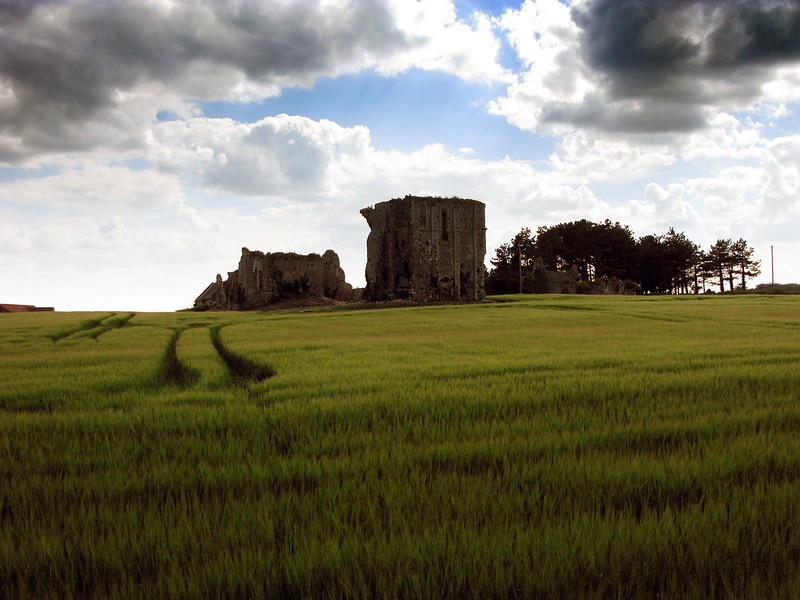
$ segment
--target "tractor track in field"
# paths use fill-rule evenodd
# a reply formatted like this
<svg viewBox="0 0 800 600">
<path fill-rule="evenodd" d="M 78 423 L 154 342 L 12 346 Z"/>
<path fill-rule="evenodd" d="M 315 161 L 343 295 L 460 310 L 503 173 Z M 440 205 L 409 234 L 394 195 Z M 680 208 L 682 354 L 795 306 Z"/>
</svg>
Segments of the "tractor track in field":
<svg viewBox="0 0 800 600">
<path fill-rule="evenodd" d="M 220 331 L 226 325 L 216 325 L 208 327 L 212 345 L 222 361 L 229 374 L 230 387 L 245 387 L 251 384 L 260 382 L 275 375 L 275 371 L 270 367 L 252 360 L 231 350 L 225 346 L 221 338 Z M 164 352 L 156 380 L 159 387 L 167 385 L 177 386 L 184 389 L 191 389 L 200 380 L 200 373 L 195 369 L 183 363 L 178 356 L 177 347 L 183 331 L 189 327 L 176 328 Z"/>
<path fill-rule="evenodd" d="M 66 329 L 48 336 L 53 342 L 57 342 L 63 339 L 78 333 L 91 330 L 100 327 L 101 323 L 105 320 L 115 316 L 117 313 L 112 313 L 104 317 L 85 320 L 78 324 L 77 326 Z"/>
<path fill-rule="evenodd" d="M 175 328 L 173 333 L 162 356 L 161 363 L 156 378 L 157 387 L 172 386 L 177 386 L 181 388 L 185 388 L 189 387 L 198 380 L 200 375 L 197 371 L 186 366 L 179 359 L 177 353 L 177 345 L 183 330 L 182 328 Z"/>
<path fill-rule="evenodd" d="M 184 330 L 194 326 L 206 328 L 209 332 L 211 343 L 228 372 L 230 382 L 227 387 L 245 387 L 251 384 L 260 382 L 276 374 L 272 368 L 233 351 L 223 344 L 220 332 L 227 324 L 211 325 L 195 323 L 171 329 L 173 333 L 164 349 L 154 381 L 155 387 L 176 386 L 182 389 L 190 389 L 196 385 L 201 377 L 201 373 L 181 361 L 177 352 L 178 343 Z M 137 314 L 133 312 L 125 313 L 112 312 L 104 316 L 85 320 L 74 326 L 48 336 L 54 343 L 72 337 L 89 338 L 97 341 L 108 332 L 128 326 L 131 319 Z"/>
<path fill-rule="evenodd" d="M 89 334 L 90 337 L 96 340 L 104 334 L 115 329 L 119 329 L 127 325 L 130 320 L 137 314 L 130 311 L 127 315 L 119 317 L 115 314 L 103 320 L 98 327 L 92 330 Z"/>
<path fill-rule="evenodd" d="M 266 365 L 255 362 L 246 357 L 231 351 L 223 343 L 221 339 L 220 332 L 223 326 L 210 327 L 210 332 L 212 344 L 230 372 L 232 381 L 241 385 L 246 385 L 250 383 L 257 383 L 275 375 L 274 370 Z"/>
<path fill-rule="evenodd" d="M 57 342 L 63 339 L 80 334 L 85 334 L 89 337 L 97 341 L 99 337 L 108 332 L 125 326 L 137 313 L 131 312 L 123 316 L 116 316 L 119 314 L 114 312 L 106 316 L 101 318 L 90 319 L 83 321 L 76 326 L 64 330 L 48 336 L 53 342 Z"/>
</svg>

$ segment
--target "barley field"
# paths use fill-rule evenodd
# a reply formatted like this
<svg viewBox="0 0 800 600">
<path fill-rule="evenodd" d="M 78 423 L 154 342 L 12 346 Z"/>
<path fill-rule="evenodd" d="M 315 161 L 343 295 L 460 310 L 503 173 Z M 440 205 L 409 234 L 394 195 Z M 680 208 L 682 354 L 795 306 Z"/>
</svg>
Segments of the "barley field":
<svg viewBox="0 0 800 600">
<path fill-rule="evenodd" d="M 0 598 L 522 598 L 527 599 L 800 598 L 800 298 L 787 296 L 669 297 L 511 296 L 480 305 L 379 308 L 366 306 L 259 313 L 41 313 L 0 315 Z"/>
</svg>

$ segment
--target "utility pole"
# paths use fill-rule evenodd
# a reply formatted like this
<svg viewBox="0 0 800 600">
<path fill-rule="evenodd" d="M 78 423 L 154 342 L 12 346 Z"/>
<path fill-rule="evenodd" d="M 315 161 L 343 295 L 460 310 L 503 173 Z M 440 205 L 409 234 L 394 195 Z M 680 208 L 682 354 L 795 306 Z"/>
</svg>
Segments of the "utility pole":
<svg viewBox="0 0 800 600">
<path fill-rule="evenodd" d="M 771 245 L 771 273 L 772 285 L 773 287 L 775 283 L 774 274 L 774 247 L 775 246 Z"/>
</svg>

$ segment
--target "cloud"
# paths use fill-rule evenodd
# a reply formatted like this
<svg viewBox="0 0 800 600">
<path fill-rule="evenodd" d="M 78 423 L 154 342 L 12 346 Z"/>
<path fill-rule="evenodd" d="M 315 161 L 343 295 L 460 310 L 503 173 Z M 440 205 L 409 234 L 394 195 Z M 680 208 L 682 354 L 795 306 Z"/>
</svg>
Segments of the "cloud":
<svg viewBox="0 0 800 600">
<path fill-rule="evenodd" d="M 674 164 L 679 160 L 677 154 L 665 145 L 656 145 L 636 146 L 622 141 L 606 138 L 597 138 L 578 132 L 565 135 L 550 157 L 549 162 L 553 172 L 557 173 L 567 181 L 580 182 L 612 181 L 620 183 L 646 177 L 659 170 Z"/>
<path fill-rule="evenodd" d="M 362 283 L 368 227 L 358 211 L 365 206 L 407 194 L 474 197 L 487 203 L 491 223 L 488 240 L 492 248 L 504 241 L 507 233 L 518 226 L 558 222 L 563 218 L 603 218 L 603 206 L 587 186 L 537 169 L 523 160 L 485 161 L 458 150 L 450 152 L 441 144 L 427 145 L 411 153 L 375 150 L 366 127 L 344 127 L 330 121 L 280 115 L 252 123 L 202 117 L 161 123 L 153 129 L 153 168 L 98 164 L 88 159 L 47 177 L 22 179 L 0 185 L 0 199 L 7 209 L 0 232 L 0 246 L 11 256 L 24 254 L 38 273 L 63 289 L 69 289 L 69 265 L 90 265 L 94 272 L 113 267 L 142 276 L 148 264 L 154 273 L 181 272 L 175 279 L 160 277 L 156 289 L 144 279 L 131 280 L 131 294 L 138 294 L 137 306 L 151 306 L 145 292 L 168 299 L 182 298 L 176 306 L 161 304 L 161 308 L 179 308 L 188 304 L 215 275 L 234 268 L 241 247 L 302 252 L 320 252 L 330 247 L 339 253 L 350 282 Z M 4 276 L 21 282 L 18 262 L 0 259 Z M 81 307 L 102 307 L 94 301 Z"/>
<path fill-rule="evenodd" d="M 759 217 L 765 222 L 774 224 L 796 220 L 800 213 L 800 134 L 772 140 L 767 146 L 762 165 L 764 176 L 763 185 L 759 191 L 760 198 L 759 207 Z"/>
<path fill-rule="evenodd" d="M 476 14 L 474 26 L 458 20 L 449 0 L 432 0 L 426 3 L 380 0 L 265 2 L 209 0 L 166 1 L 88 0 L 81 2 L 6 3 L 0 21 L 0 163 L 19 163 L 46 153 L 66 153 L 102 148 L 123 152 L 147 147 L 147 128 L 155 122 L 158 111 L 169 110 L 183 117 L 190 116 L 196 100 L 252 101 L 277 95 L 288 86 L 310 86 L 317 78 L 374 69 L 389 76 L 413 67 L 446 71 L 467 79 L 491 80 L 508 76 L 496 61 L 499 45 L 488 19 Z"/>
<path fill-rule="evenodd" d="M 282 114 L 252 123 L 241 123 L 226 119 L 198 118 L 160 123 L 153 131 L 157 139 L 148 157 L 161 169 L 168 172 L 194 172 L 208 192 L 221 192 L 247 196 L 304 198 L 309 200 L 335 192 L 338 171 L 358 168 L 362 156 L 370 147 L 369 131 L 363 126 L 346 128 L 328 120 L 316 121 L 306 117 Z"/>
<path fill-rule="evenodd" d="M 230 99 L 276 95 L 283 85 L 309 85 L 317 76 L 358 69 L 407 43 L 404 34 L 395 27 L 389 8 L 380 2 L 328 3 L 273 3 L 194 1 L 175 3 L 152 0 L 132 3 L 120 0 L 91 0 L 87 2 L 41 4 L 32 9 L 14 11 L 14 22 L 5 24 L 0 32 L 0 79 L 4 91 L 0 105 L 0 122 L 4 123 L 0 159 L 13 160 L 25 152 L 77 150 L 100 145 L 111 128 L 110 143 L 122 146 L 126 131 L 136 130 L 143 123 L 130 123 L 129 101 L 146 95 L 153 104 L 150 117 L 154 117 L 162 94 L 169 98 Z M 79 131 L 94 120 L 104 123 L 102 131 Z"/>
<path fill-rule="evenodd" d="M 736 224 L 739 228 L 755 226 L 769 205 L 791 207 L 781 198 L 796 197 L 797 141 L 794 136 L 771 142 L 760 136 L 758 127 L 720 112 L 710 124 L 707 135 L 689 136 L 683 146 L 671 147 L 665 143 L 638 146 L 610 138 L 598 138 L 579 133 L 566 134 L 547 161 L 536 164 L 508 159 L 486 162 L 461 149 L 450 152 L 441 144 L 430 144 L 412 152 L 378 151 L 372 145 L 367 127 L 345 127 L 330 121 L 282 114 L 249 124 L 223 119 L 200 118 L 163 123 L 155 130 L 161 138 L 152 158 L 158 167 L 185 179 L 188 172 L 200 188 L 195 194 L 193 218 L 214 222 L 207 210 L 201 208 L 198 192 L 215 197 L 217 204 L 247 212 L 247 206 L 264 206 L 262 217 L 299 231 L 315 226 L 332 240 L 341 232 L 359 232 L 362 225 L 357 210 L 366 205 L 407 194 L 456 195 L 480 199 L 490 206 L 496 222 L 535 226 L 582 218 L 601 220 L 612 217 L 648 231 L 703 222 Z M 677 165 L 688 174 L 665 182 L 658 180 Z M 608 185 L 621 186 L 627 191 L 608 198 Z M 299 211 L 309 215 L 298 220 L 288 218 Z"/>
<path fill-rule="evenodd" d="M 575 129 L 626 135 L 683 134 L 704 128 L 719 110 L 747 109 L 758 103 L 786 104 L 800 100 L 800 5 L 794 0 L 601 0 L 575 1 L 570 10 L 553 0 L 527 0 L 519 11 L 507 11 L 499 22 L 527 68 L 505 96 L 494 101 L 491 109 L 524 129 L 559 134 Z"/>
<path fill-rule="evenodd" d="M 692 204 L 687 198 L 687 185 L 678 183 L 669 185 L 666 189 L 655 183 L 650 183 L 645 188 L 643 201 L 634 201 L 628 204 L 627 208 L 630 212 L 630 216 L 640 223 L 645 222 L 652 229 L 657 229 L 664 234 L 669 227 L 674 227 L 678 230 L 688 227 L 693 227 L 702 220 Z"/>
<path fill-rule="evenodd" d="M 184 190 L 179 180 L 160 173 L 153 169 L 136 170 L 123 166 L 98 164 L 89 161 L 85 165 L 68 169 L 55 175 L 0 184 L 0 198 L 5 206 L 24 205 L 69 210 L 79 213 L 84 210 L 125 209 L 136 211 L 151 210 L 178 205 L 183 200 Z"/>
<path fill-rule="evenodd" d="M 580 104 L 583 98 L 595 90 L 596 85 L 587 66 L 581 59 L 578 36 L 580 30 L 572 20 L 569 8 L 557 0 L 526 0 L 519 10 L 508 10 L 497 22 L 498 27 L 503 31 L 522 62 L 523 70 L 517 81 L 509 86 L 506 97 L 496 99 L 490 105 L 490 112 L 505 115 L 511 123 L 525 130 L 557 133 L 559 128 L 555 123 L 548 123 L 547 114 L 555 104 Z"/>
<path fill-rule="evenodd" d="M 472 24 L 457 19 L 456 8 L 450 0 L 428 0 L 424 2 L 409 2 L 405 0 L 390 0 L 396 23 L 410 41 L 407 47 L 389 55 L 379 62 L 378 70 L 387 74 L 394 74 L 413 68 L 428 70 L 437 70 L 456 75 L 465 80 L 502 81 L 511 82 L 511 75 L 498 64 L 497 57 L 500 51 L 500 41 L 496 38 L 491 20 L 484 14 L 475 11 L 471 18 Z"/>
<path fill-rule="evenodd" d="M 758 96 L 761 83 L 773 79 L 775 66 L 800 60 L 800 5 L 792 0 L 683 0 L 673 2 L 651 0 L 595 0 L 573 9 L 573 18 L 581 29 L 581 47 L 586 63 L 609 78 L 611 97 L 666 99 L 682 104 L 719 102 L 719 90 L 729 97 L 747 102 Z"/>
</svg>

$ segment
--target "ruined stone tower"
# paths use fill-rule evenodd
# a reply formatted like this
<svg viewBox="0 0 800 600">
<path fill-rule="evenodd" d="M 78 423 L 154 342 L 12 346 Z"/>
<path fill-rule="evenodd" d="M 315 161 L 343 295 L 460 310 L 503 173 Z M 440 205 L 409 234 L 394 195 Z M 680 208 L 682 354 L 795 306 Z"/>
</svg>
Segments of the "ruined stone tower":
<svg viewBox="0 0 800 600">
<path fill-rule="evenodd" d="M 375 301 L 402 299 L 417 301 L 454 301 L 471 302 L 484 300 L 485 252 L 485 205 L 479 201 L 467 199 L 406 196 L 360 210 L 371 229 L 367 242 L 366 288 L 363 299 Z"/>
</svg>

